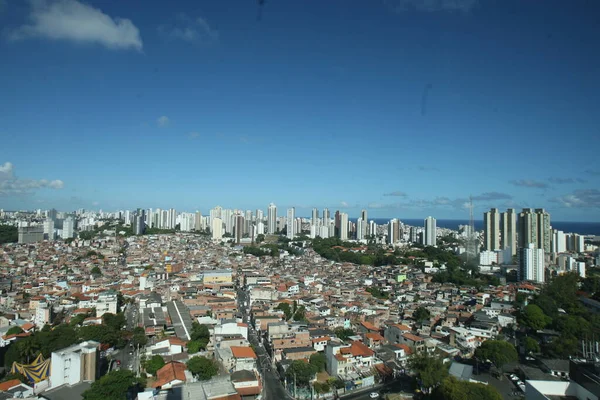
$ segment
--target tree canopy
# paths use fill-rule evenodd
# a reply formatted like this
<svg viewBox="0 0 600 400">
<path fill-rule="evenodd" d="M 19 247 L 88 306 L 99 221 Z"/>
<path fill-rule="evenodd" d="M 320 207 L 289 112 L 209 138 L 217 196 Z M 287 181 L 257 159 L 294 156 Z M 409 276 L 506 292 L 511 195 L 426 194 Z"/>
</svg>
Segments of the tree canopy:
<svg viewBox="0 0 600 400">
<path fill-rule="evenodd" d="M 145 368 L 146 372 L 150 374 L 155 376 L 157 371 L 165 365 L 165 362 L 162 356 L 158 355 L 154 355 L 149 359 L 145 362 Z"/>
<path fill-rule="evenodd" d="M 286 371 L 286 375 L 287 377 L 295 380 L 297 386 L 307 386 L 314 377 L 317 372 L 319 372 L 319 368 L 315 365 L 311 363 L 308 363 L 302 360 L 294 360 L 290 365 Z"/>
<path fill-rule="evenodd" d="M 425 321 L 425 320 L 429 319 L 431 315 L 430 311 L 426 308 L 421 306 L 416 309 L 413 314 L 413 319 L 414 319 L 419 322 Z"/>
<path fill-rule="evenodd" d="M 324 354 L 320 353 L 315 353 L 310 356 L 310 361 L 308 362 L 316 367 L 318 372 L 324 371 L 326 367 L 326 358 Z"/>
<path fill-rule="evenodd" d="M 552 318 L 551 318 L 544 314 L 543 310 L 535 304 L 528 304 L 524 309 L 520 316 L 519 322 L 528 327 L 534 330 L 540 330 L 544 328 L 552 322 Z"/>
<path fill-rule="evenodd" d="M 442 381 L 442 383 L 434 393 L 433 398 L 437 400 L 478 400 L 482 399 L 491 400 L 503 400 L 502 396 L 494 386 L 490 385 L 486 385 L 479 383 L 475 383 L 464 381 L 460 381 L 450 375 Z"/>
<path fill-rule="evenodd" d="M 213 376 L 217 375 L 218 371 L 218 366 L 215 361 L 201 356 L 193 356 L 187 363 L 187 367 L 189 371 L 193 374 L 200 380 L 209 380 Z"/>
<path fill-rule="evenodd" d="M 448 366 L 445 365 L 440 357 L 430 355 L 424 352 L 420 352 L 412 355 L 409 361 L 409 366 L 416 374 L 421 386 L 427 390 L 438 386 L 448 375 Z"/>
<path fill-rule="evenodd" d="M 476 349 L 475 354 L 476 357 L 481 360 L 490 360 L 500 371 L 504 365 L 518 360 L 518 354 L 514 346 L 509 342 L 502 340 L 486 340 Z"/>
<path fill-rule="evenodd" d="M 14 243 L 18 242 L 18 229 L 16 226 L 8 225 L 0 225 L 0 244 L 7 243 Z"/>
<path fill-rule="evenodd" d="M 142 383 L 140 379 L 135 377 L 132 371 L 126 370 L 119 370 L 115 371 L 112 371 L 92 383 L 91 387 L 82 394 L 84 400 L 106 400 L 108 399 L 121 400 L 126 400 L 128 390 Z"/>
</svg>

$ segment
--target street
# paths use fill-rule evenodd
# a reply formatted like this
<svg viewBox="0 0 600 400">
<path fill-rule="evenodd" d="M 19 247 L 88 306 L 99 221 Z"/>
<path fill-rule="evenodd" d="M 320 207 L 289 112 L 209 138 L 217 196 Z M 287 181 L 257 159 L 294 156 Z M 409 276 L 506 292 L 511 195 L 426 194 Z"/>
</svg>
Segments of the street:
<svg viewBox="0 0 600 400">
<path fill-rule="evenodd" d="M 249 301 L 248 292 L 238 289 L 238 308 L 242 311 L 243 321 L 249 324 L 249 341 L 254 348 L 258 358 L 257 362 L 259 370 L 263 379 L 263 389 L 262 398 L 265 400 L 277 400 L 289 398 L 292 398 L 283 386 L 282 382 L 274 372 L 270 357 L 269 356 L 263 346 L 259 344 L 259 341 L 255 331 L 251 329 L 249 321 L 249 316 L 247 312 L 246 301 Z"/>
</svg>

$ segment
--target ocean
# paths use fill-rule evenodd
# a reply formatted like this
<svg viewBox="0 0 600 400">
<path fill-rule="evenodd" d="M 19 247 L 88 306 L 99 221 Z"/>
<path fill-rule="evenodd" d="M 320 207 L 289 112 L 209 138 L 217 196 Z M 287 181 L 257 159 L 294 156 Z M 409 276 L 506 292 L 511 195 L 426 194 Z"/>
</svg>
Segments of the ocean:
<svg viewBox="0 0 600 400">
<path fill-rule="evenodd" d="M 551 225 L 553 229 L 561 230 L 566 233 L 575 233 L 585 235 L 593 235 L 600 236 L 600 223 L 596 222 L 577 222 L 555 221 L 551 221 Z M 436 222 L 437 227 L 450 229 L 454 230 L 458 230 L 459 225 L 469 225 L 469 220 L 437 219 Z M 400 219 L 401 222 L 410 226 L 424 226 L 424 219 Z M 388 223 L 390 219 L 388 218 L 375 218 L 372 220 L 379 225 Z M 474 223 L 475 229 L 479 231 L 483 229 L 483 220 L 475 220 Z"/>
</svg>

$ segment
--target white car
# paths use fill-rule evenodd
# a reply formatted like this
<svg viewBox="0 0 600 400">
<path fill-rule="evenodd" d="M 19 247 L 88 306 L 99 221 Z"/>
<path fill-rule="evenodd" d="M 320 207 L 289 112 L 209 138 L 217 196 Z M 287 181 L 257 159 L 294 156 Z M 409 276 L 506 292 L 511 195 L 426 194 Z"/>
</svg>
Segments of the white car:
<svg viewBox="0 0 600 400">
<path fill-rule="evenodd" d="M 375 392 L 371 392 L 369 396 L 369 397 L 374 399 L 379 397 L 379 393 Z"/>
</svg>

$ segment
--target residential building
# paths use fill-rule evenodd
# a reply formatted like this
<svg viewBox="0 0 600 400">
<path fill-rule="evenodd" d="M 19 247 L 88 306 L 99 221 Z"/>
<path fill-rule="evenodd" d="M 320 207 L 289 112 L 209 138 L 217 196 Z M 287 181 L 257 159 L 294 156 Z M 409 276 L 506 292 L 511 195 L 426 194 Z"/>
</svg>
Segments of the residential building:
<svg viewBox="0 0 600 400">
<path fill-rule="evenodd" d="M 268 234 L 275 234 L 277 231 L 277 208 L 274 203 L 270 203 L 268 207 L 267 222 L 267 230 Z"/>
<path fill-rule="evenodd" d="M 294 207 L 287 209 L 287 217 L 286 221 L 287 237 L 289 239 L 294 239 L 296 233 L 295 230 L 295 209 Z"/>
<path fill-rule="evenodd" d="M 425 230 L 423 238 L 424 240 L 424 245 L 429 246 L 436 246 L 436 219 L 430 216 L 425 219 L 425 227 L 424 225 Z"/>
<path fill-rule="evenodd" d="M 51 363 L 52 367 L 50 373 L 49 388 L 55 388 L 66 384 L 72 386 L 82 382 L 91 382 L 95 381 L 99 373 L 99 364 L 100 358 L 98 352 L 100 343 L 93 341 L 86 341 L 51 353 Z"/>
<path fill-rule="evenodd" d="M 519 260 L 518 279 L 521 281 L 526 280 L 541 283 L 545 282 L 544 250 L 536 247 L 532 242 L 527 247 L 519 249 Z"/>
<path fill-rule="evenodd" d="M 215 240 L 221 240 L 223 236 L 223 221 L 219 218 L 214 218 L 212 221 L 212 239 Z"/>
<path fill-rule="evenodd" d="M 493 208 L 488 212 L 484 212 L 484 250 L 491 251 L 500 250 L 500 215 L 497 208 Z"/>
<path fill-rule="evenodd" d="M 500 237 L 501 243 L 500 248 L 503 250 L 510 249 L 510 255 L 512 256 L 516 255 L 517 251 L 517 225 L 516 214 L 515 210 L 508 208 L 507 211 L 501 214 L 500 231 Z"/>
</svg>

